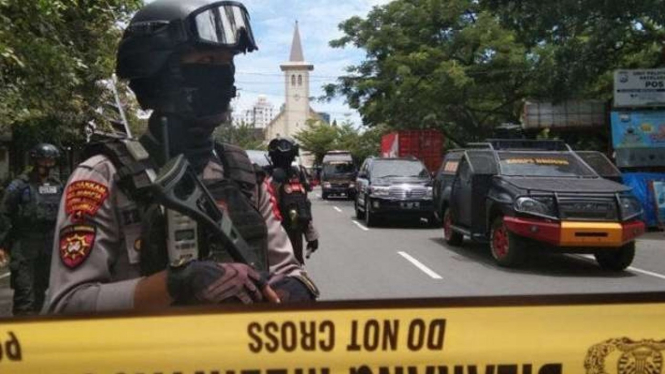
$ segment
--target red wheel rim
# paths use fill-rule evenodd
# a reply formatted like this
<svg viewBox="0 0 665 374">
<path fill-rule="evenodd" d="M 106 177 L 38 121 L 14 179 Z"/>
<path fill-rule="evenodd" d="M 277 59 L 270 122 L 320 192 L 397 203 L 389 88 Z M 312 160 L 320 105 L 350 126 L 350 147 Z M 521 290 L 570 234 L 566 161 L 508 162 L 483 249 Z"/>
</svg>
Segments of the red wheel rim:
<svg viewBox="0 0 665 374">
<path fill-rule="evenodd" d="M 444 236 L 446 240 L 450 240 L 452 236 L 451 227 L 452 224 L 450 215 L 447 210 L 444 216 L 443 226 L 444 234 Z"/>
<path fill-rule="evenodd" d="M 493 246 L 493 251 L 497 258 L 502 258 L 506 256 L 508 252 L 509 243 L 508 242 L 508 235 L 506 230 L 503 225 L 498 228 L 494 230 L 494 234 L 492 240 Z"/>
</svg>

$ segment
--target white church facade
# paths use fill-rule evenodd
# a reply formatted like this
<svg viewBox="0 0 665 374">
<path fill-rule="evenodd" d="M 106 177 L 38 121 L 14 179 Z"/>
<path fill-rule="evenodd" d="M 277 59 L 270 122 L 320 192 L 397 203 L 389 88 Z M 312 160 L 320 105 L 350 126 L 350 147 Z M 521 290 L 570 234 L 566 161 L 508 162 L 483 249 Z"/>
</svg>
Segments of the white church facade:
<svg viewBox="0 0 665 374">
<path fill-rule="evenodd" d="M 265 138 L 268 141 L 278 136 L 288 136 L 292 137 L 299 132 L 304 129 L 308 120 L 323 120 L 323 118 L 310 107 L 310 72 L 314 70 L 314 66 L 305 61 L 298 25 L 296 21 L 289 61 L 279 65 L 284 74 L 285 94 L 285 104 L 279 114 L 268 125 L 265 130 Z"/>
</svg>

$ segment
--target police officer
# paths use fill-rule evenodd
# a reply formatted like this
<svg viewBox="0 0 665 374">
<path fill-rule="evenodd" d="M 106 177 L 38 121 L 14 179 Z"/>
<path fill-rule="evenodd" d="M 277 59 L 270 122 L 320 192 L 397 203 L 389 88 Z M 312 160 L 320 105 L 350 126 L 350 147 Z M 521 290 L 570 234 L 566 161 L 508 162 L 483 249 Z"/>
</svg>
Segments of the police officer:
<svg viewBox="0 0 665 374">
<path fill-rule="evenodd" d="M 272 164 L 271 177 L 271 183 L 276 194 L 282 220 L 282 224 L 287 232 L 293 246 L 296 257 L 300 263 L 304 265 L 303 246 L 303 234 L 307 242 L 307 257 L 318 249 L 319 244 L 318 240 L 319 236 L 313 225 L 311 210 L 311 203 L 307 196 L 307 192 L 312 190 L 304 171 L 300 165 L 292 165 L 299 152 L 299 145 L 292 139 L 288 137 L 278 137 L 270 141 L 268 146 L 269 154 Z"/>
<path fill-rule="evenodd" d="M 50 144 L 42 143 L 33 147 L 29 154 L 32 170 L 21 175 L 10 183 L 5 192 L 0 209 L 0 261 L 9 255 L 11 275 L 10 282 L 14 290 L 13 303 L 13 314 L 17 316 L 39 313 L 43 305 L 49 277 L 49 270 L 53 240 L 53 232 L 59 203 L 62 193 L 62 184 L 51 172 L 55 166 L 60 155 L 58 149 Z"/>
<path fill-rule="evenodd" d="M 279 221 L 278 208 L 266 182 L 259 183 L 245 151 L 227 144 L 215 144 L 212 131 L 227 117 L 230 100 L 235 96 L 234 77 L 234 55 L 257 50 L 245 7 L 238 2 L 199 0 L 155 0 L 136 13 L 125 31 L 117 55 L 117 75 L 127 80 L 143 109 L 152 109 L 147 131 L 137 143 L 129 140 L 105 143 L 74 171 L 68 183 L 58 216 L 50 285 L 49 312 L 60 313 L 114 310 L 144 310 L 179 305 L 237 302 L 249 303 L 262 301 L 281 302 L 314 300 L 317 294 L 316 288 L 295 258 L 287 236 Z M 143 193 L 145 185 L 154 182 L 154 172 L 176 155 L 184 155 L 196 177 L 205 184 L 220 209 L 231 217 L 237 229 L 261 263 L 258 269 L 232 259 L 206 256 L 224 249 L 205 226 L 189 226 L 190 221 L 182 216 L 175 219 L 148 194 Z M 168 255 L 173 243 L 187 243 L 179 248 L 197 248 L 200 257 L 174 264 Z M 174 231 L 171 225 L 184 223 L 187 228 Z"/>
</svg>

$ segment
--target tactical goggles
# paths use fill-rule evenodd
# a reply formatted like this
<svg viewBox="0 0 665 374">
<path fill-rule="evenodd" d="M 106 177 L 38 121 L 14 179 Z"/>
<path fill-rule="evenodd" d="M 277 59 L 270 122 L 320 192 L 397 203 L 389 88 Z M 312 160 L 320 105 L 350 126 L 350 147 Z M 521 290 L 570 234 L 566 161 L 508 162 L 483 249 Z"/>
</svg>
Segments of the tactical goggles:
<svg viewBox="0 0 665 374">
<path fill-rule="evenodd" d="M 134 35 L 161 35 L 162 43 L 169 44 L 173 47 L 184 43 L 228 49 L 240 53 L 250 52 L 258 50 L 250 23 L 250 17 L 244 5 L 235 1 L 219 1 L 207 5 L 192 12 L 183 20 L 138 22 L 132 25 L 127 29 Z"/>
<path fill-rule="evenodd" d="M 268 149 L 271 152 L 279 151 L 282 152 L 289 152 L 293 150 L 294 148 L 293 143 L 285 139 L 278 139 L 280 140 L 275 140 L 270 142 Z"/>
</svg>

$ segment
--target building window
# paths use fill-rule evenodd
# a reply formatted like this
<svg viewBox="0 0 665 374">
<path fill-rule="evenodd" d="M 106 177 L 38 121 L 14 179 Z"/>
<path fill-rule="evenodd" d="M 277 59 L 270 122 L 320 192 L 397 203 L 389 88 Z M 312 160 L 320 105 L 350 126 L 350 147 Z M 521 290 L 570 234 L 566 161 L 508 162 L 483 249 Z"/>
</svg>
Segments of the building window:
<svg viewBox="0 0 665 374">
<path fill-rule="evenodd" d="M 293 86 L 297 85 L 296 84 L 296 79 L 295 75 L 292 75 L 291 80 L 292 87 Z"/>
<path fill-rule="evenodd" d="M 298 77 L 298 86 L 302 86 L 302 77 L 300 74 Z"/>
</svg>

